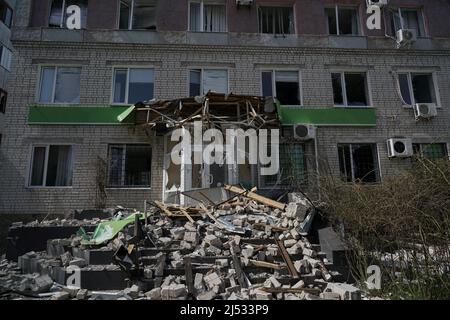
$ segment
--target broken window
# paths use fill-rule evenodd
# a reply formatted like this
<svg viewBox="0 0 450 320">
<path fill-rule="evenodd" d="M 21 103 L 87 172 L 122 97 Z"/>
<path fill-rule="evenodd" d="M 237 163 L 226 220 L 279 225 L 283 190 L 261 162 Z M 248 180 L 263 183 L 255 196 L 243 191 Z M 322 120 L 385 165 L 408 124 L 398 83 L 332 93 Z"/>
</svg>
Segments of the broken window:
<svg viewBox="0 0 450 320">
<path fill-rule="evenodd" d="M 80 103 L 80 84 L 81 68 L 77 67 L 43 67 L 41 71 L 40 90 L 39 102 L 44 103 Z"/>
<path fill-rule="evenodd" d="M 226 5 L 216 4 L 207 4 L 202 1 L 200 2 L 190 2 L 190 11 L 189 30 L 196 32 L 227 32 Z"/>
<path fill-rule="evenodd" d="M 7 100 L 7 95 L 8 95 L 6 91 L 2 89 L 0 89 L 0 113 L 5 113 Z"/>
<path fill-rule="evenodd" d="M 425 30 L 423 18 L 421 10 L 417 9 L 398 8 L 394 10 L 390 10 L 391 27 L 391 31 L 394 36 L 398 30 L 403 29 L 413 29 L 417 31 L 417 36 L 421 37 L 425 36 Z"/>
<path fill-rule="evenodd" d="M 446 143 L 435 143 L 431 144 L 413 144 L 413 146 L 414 154 L 419 155 L 431 160 L 444 159 L 449 157 L 449 156 Z"/>
<path fill-rule="evenodd" d="M 359 26 L 357 8 L 351 8 L 336 6 L 334 7 L 325 9 L 327 20 L 328 30 L 330 35 L 359 35 Z"/>
<path fill-rule="evenodd" d="M 341 73 L 331 73 L 332 81 L 334 101 L 334 105 L 351 106 L 367 106 L 370 104 L 369 101 L 368 86 L 366 73 L 343 72 Z"/>
<path fill-rule="evenodd" d="M 433 103 L 437 104 L 437 94 L 436 87 L 434 81 L 433 74 L 427 73 L 399 73 L 398 76 L 398 82 L 403 101 L 408 105 L 413 105 L 417 103 Z"/>
<path fill-rule="evenodd" d="M 298 186 L 306 183 L 306 163 L 304 145 L 296 143 L 280 143 L 279 148 L 279 160 L 280 170 L 277 175 L 269 176 L 262 176 L 264 185 L 266 187 L 271 187 L 280 186 L 284 187 L 291 186 Z M 270 145 L 268 148 L 270 154 Z"/>
<path fill-rule="evenodd" d="M 1 57 L 0 61 L 0 65 L 6 69 L 8 71 L 10 71 L 11 68 L 12 54 L 11 50 L 9 49 L 5 46 L 1 46 L 0 51 Z"/>
<path fill-rule="evenodd" d="M 141 102 L 152 100 L 154 97 L 154 69 L 148 68 L 116 68 L 114 74 L 113 99 L 113 103 L 118 104 L 134 104 Z"/>
<path fill-rule="evenodd" d="M 224 69 L 196 69 L 190 70 L 189 77 L 189 93 L 191 97 L 207 94 L 209 91 L 219 93 L 228 93 L 228 71 Z"/>
<path fill-rule="evenodd" d="M 268 97 L 274 96 L 279 100 L 282 105 L 290 105 L 295 106 L 301 105 L 300 89 L 299 72 L 297 71 L 262 71 L 262 90 L 263 96 Z"/>
<path fill-rule="evenodd" d="M 120 4 L 119 29 L 126 30 L 136 30 L 140 29 L 151 30 L 156 30 L 156 10 L 157 0 L 122 0 Z"/>
<path fill-rule="evenodd" d="M 13 12 L 12 8 L 8 5 L 6 1 L 2 0 L 0 2 L 0 20 L 9 28 L 11 28 L 12 24 Z"/>
<path fill-rule="evenodd" d="M 79 7 L 81 11 L 81 28 L 86 28 L 87 16 L 88 0 L 53 0 L 52 3 L 49 19 L 49 27 L 66 28 L 67 24 L 67 18 L 72 14 L 67 14 L 67 10 L 70 6 L 75 5 Z"/>
<path fill-rule="evenodd" d="M 378 163 L 377 148 L 376 144 L 338 144 L 340 173 L 343 180 L 349 182 L 356 182 L 373 183 L 379 181 L 379 168 Z"/>
<path fill-rule="evenodd" d="M 258 7 L 259 27 L 259 32 L 269 34 L 294 34 L 294 18 L 293 11 L 292 7 L 265 6 Z"/>
<path fill-rule="evenodd" d="M 151 147 L 147 145 L 109 145 L 109 181 L 108 185 L 112 187 L 151 187 Z"/>
<path fill-rule="evenodd" d="M 31 168 L 31 172 L 29 185 L 35 187 L 66 187 L 72 185 L 73 165 L 73 147 L 69 145 L 47 145 L 43 146 L 33 146 Z"/>
</svg>

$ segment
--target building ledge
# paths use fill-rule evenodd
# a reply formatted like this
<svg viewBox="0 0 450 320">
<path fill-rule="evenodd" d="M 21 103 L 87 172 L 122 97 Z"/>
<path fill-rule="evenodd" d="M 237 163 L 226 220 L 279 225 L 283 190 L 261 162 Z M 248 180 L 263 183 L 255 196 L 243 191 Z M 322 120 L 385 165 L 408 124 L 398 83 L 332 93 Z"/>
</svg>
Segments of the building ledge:
<svg viewBox="0 0 450 320">
<path fill-rule="evenodd" d="M 39 105 L 29 107 L 28 120 L 28 124 L 31 125 L 111 125 L 134 124 L 134 106 L 98 106 L 80 105 L 58 106 L 52 106 Z"/>
</svg>

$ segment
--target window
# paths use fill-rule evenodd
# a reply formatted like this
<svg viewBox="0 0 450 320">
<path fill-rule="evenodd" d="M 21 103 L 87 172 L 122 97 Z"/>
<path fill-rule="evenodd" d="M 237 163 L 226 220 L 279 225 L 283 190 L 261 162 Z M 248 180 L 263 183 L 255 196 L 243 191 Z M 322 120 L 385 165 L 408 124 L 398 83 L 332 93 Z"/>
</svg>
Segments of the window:
<svg viewBox="0 0 450 320">
<path fill-rule="evenodd" d="M 366 106 L 370 105 L 367 78 L 366 73 L 343 72 L 341 73 L 332 73 L 332 84 L 333 88 L 334 104 L 340 106 Z"/>
<path fill-rule="evenodd" d="M 156 30 L 156 10 L 157 0 L 122 0 L 120 2 L 119 29 L 126 30 L 137 30 L 141 29 L 146 30 Z"/>
<path fill-rule="evenodd" d="M 444 143 L 435 143 L 431 144 L 413 144 L 414 154 L 419 155 L 429 159 L 434 160 L 448 158 L 448 154 L 447 145 Z"/>
<path fill-rule="evenodd" d="M 270 97 L 274 96 L 279 100 L 282 105 L 301 105 L 300 84 L 298 71 L 262 71 L 262 90 L 263 96 Z"/>
<path fill-rule="evenodd" d="M 269 6 L 265 7 L 258 7 L 259 29 L 259 33 L 274 34 L 292 34 L 295 32 L 293 11 L 292 7 L 286 7 Z"/>
<path fill-rule="evenodd" d="M 280 170 L 277 175 L 269 176 L 262 176 L 264 185 L 265 187 L 274 186 L 297 186 L 306 183 L 306 164 L 304 146 L 303 144 L 294 144 L 280 143 L 279 148 L 279 160 Z M 270 154 L 270 147 L 269 149 L 268 148 Z"/>
<path fill-rule="evenodd" d="M 11 50 L 4 46 L 2 46 L 1 49 L 1 57 L 0 62 L 1 66 L 5 68 L 9 72 L 11 68 L 12 54 Z"/>
<path fill-rule="evenodd" d="M 86 28 L 87 16 L 88 0 L 53 0 L 52 3 L 49 20 L 49 27 L 66 28 L 67 24 L 66 24 L 68 16 L 67 9 L 72 5 L 77 5 L 81 10 L 81 28 Z"/>
<path fill-rule="evenodd" d="M 413 29 L 417 31 L 417 36 L 421 37 L 425 36 L 425 30 L 423 18 L 421 10 L 416 9 L 412 9 L 398 8 L 398 9 L 390 11 L 391 27 L 392 34 L 395 35 L 398 30 L 403 29 Z"/>
<path fill-rule="evenodd" d="M 337 6 L 333 8 L 326 8 L 326 13 L 328 29 L 330 35 L 359 35 L 359 26 L 357 8 L 350 8 Z"/>
<path fill-rule="evenodd" d="M 12 24 L 13 11 L 11 7 L 3 0 L 0 0 L 0 20 L 9 28 L 11 28 Z"/>
<path fill-rule="evenodd" d="M 189 30 L 196 32 L 227 32 L 226 5 L 214 4 L 207 4 L 202 1 L 200 2 L 190 2 L 190 11 Z"/>
<path fill-rule="evenodd" d="M 34 146 L 33 148 L 31 166 L 31 172 L 29 185 L 33 187 L 63 187 L 72 186 L 73 164 L 73 147 L 69 145 L 45 145 L 41 146 Z"/>
<path fill-rule="evenodd" d="M 44 103 L 80 103 L 80 84 L 81 68 L 77 67 L 43 67 L 41 72 L 40 89 L 39 102 Z"/>
<path fill-rule="evenodd" d="M 109 186 L 114 187 L 151 187 L 151 147 L 147 145 L 111 145 L 109 148 Z"/>
<path fill-rule="evenodd" d="M 343 180 L 349 182 L 358 182 L 371 183 L 379 181 L 379 168 L 378 163 L 377 148 L 376 144 L 340 144 L 338 146 L 340 171 Z"/>
<path fill-rule="evenodd" d="M 0 113 L 5 113 L 7 100 L 7 92 L 5 90 L 1 89 L 0 90 Z"/>
<path fill-rule="evenodd" d="M 148 68 L 119 68 L 114 70 L 113 104 L 134 104 L 141 102 L 152 100 L 154 96 L 154 69 Z"/>
<path fill-rule="evenodd" d="M 401 95 L 403 100 L 406 105 L 413 105 L 417 103 L 433 103 L 438 104 L 438 96 L 437 87 L 435 86 L 433 74 L 427 73 L 398 73 L 398 82 L 400 89 Z"/>
<path fill-rule="evenodd" d="M 196 69 L 190 70 L 189 81 L 189 93 L 191 97 L 196 96 L 207 94 L 209 91 L 219 93 L 228 93 L 228 71 L 223 69 Z"/>
</svg>

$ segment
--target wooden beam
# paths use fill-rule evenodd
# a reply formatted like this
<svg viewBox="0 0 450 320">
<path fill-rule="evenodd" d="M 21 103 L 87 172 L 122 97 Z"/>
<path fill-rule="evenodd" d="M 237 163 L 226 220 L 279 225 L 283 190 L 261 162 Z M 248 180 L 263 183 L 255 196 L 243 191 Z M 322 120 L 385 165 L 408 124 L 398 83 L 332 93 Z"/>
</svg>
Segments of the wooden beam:
<svg viewBox="0 0 450 320">
<path fill-rule="evenodd" d="M 290 257 L 290 256 L 285 247 L 283 241 L 282 241 L 276 238 L 278 237 L 276 236 L 275 240 L 278 247 L 280 249 L 280 253 L 284 260 L 288 268 L 290 275 L 295 278 L 299 278 L 299 275 Z"/>
<path fill-rule="evenodd" d="M 191 223 L 195 225 L 195 221 L 184 208 L 180 208 L 180 210 L 186 217 Z"/>
<path fill-rule="evenodd" d="M 263 261 L 253 260 L 249 260 L 249 261 L 253 266 L 267 268 L 278 270 L 282 269 L 283 268 L 281 265 L 267 262 Z"/>
<path fill-rule="evenodd" d="M 250 191 L 234 186 L 226 185 L 224 189 L 234 193 L 239 194 L 248 198 L 254 200 L 270 207 L 282 210 L 285 210 L 286 205 L 277 201 L 267 198 Z"/>
</svg>

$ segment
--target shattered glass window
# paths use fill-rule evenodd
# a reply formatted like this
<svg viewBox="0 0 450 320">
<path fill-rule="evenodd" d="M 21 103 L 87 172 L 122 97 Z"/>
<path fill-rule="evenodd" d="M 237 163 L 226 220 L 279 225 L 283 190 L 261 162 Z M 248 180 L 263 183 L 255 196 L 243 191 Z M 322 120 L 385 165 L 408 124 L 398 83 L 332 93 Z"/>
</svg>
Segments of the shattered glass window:
<svg viewBox="0 0 450 320">
<path fill-rule="evenodd" d="M 111 145 L 109 149 L 109 186 L 114 187 L 151 187 L 151 159 L 152 155 L 150 146 L 146 145 Z"/>
<path fill-rule="evenodd" d="M 338 148 L 339 163 L 342 180 L 349 182 L 356 182 L 371 183 L 378 182 L 380 177 L 379 172 L 377 149 L 376 144 L 339 144 Z"/>
</svg>

